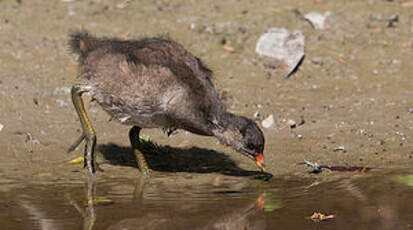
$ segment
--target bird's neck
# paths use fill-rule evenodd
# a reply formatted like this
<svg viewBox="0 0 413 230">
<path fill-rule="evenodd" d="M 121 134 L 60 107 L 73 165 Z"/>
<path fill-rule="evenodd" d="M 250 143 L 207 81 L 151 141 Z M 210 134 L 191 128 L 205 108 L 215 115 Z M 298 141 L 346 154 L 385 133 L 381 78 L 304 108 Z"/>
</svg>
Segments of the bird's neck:
<svg viewBox="0 0 413 230">
<path fill-rule="evenodd" d="M 239 150 L 241 147 L 238 141 L 237 140 L 241 139 L 240 134 L 241 136 L 240 132 L 235 129 L 232 125 L 234 121 L 238 116 L 228 112 L 224 112 L 217 120 L 218 121 L 214 122 L 214 127 L 212 128 L 212 132 L 215 137 L 222 143 L 235 149 L 235 150 Z"/>
</svg>

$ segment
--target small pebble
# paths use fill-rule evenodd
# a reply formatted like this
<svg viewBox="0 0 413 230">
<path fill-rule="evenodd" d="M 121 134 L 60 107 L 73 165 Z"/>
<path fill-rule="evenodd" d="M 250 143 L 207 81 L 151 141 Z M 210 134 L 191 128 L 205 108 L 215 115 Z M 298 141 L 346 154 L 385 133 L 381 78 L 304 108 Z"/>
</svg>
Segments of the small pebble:
<svg viewBox="0 0 413 230">
<path fill-rule="evenodd" d="M 69 9 L 68 14 L 69 16 L 73 16 L 76 15 L 76 12 L 71 9 Z"/>
<path fill-rule="evenodd" d="M 4 126 L 4 125 L 0 123 L 0 132 L 3 130 Z"/>
<path fill-rule="evenodd" d="M 287 121 L 287 125 L 291 128 L 295 128 L 297 123 L 293 120 L 291 119 Z"/>
<path fill-rule="evenodd" d="M 253 116 L 255 119 L 259 119 L 260 115 L 259 111 L 256 111 Z"/>
<path fill-rule="evenodd" d="M 68 105 L 65 101 L 60 99 L 56 99 L 56 103 L 58 103 L 60 108 L 67 108 L 68 106 Z"/>
<path fill-rule="evenodd" d="M 303 125 L 305 122 L 306 121 L 302 120 L 298 123 L 293 120 L 288 120 L 287 122 L 287 126 L 288 125 L 290 129 L 294 129 L 298 127 L 299 126 Z"/>
<path fill-rule="evenodd" d="M 397 15 L 392 15 L 388 20 L 388 21 L 387 27 L 395 27 L 395 26 L 399 21 L 399 16 Z"/>
<path fill-rule="evenodd" d="M 393 59 L 391 63 L 394 65 L 398 65 L 402 62 L 401 61 L 397 59 Z"/>
<path fill-rule="evenodd" d="M 336 147 L 332 150 L 335 151 L 341 151 L 346 152 L 346 150 L 344 146 L 340 146 Z"/>
<path fill-rule="evenodd" d="M 322 60 L 321 57 L 312 57 L 310 60 L 312 64 L 318 65 L 322 64 Z"/>
<path fill-rule="evenodd" d="M 57 89 L 56 87 L 53 93 L 54 95 L 69 94 L 71 93 L 71 88 L 69 87 L 58 87 Z"/>
<path fill-rule="evenodd" d="M 325 27 L 325 22 L 327 18 L 332 14 L 330 13 L 332 12 L 328 11 L 323 14 L 315 12 L 311 12 L 305 15 L 304 16 L 305 19 L 308 20 L 315 29 L 324 29 Z"/>
<path fill-rule="evenodd" d="M 261 123 L 264 128 L 268 128 L 272 127 L 273 123 L 274 125 L 274 120 L 273 115 L 268 116 L 266 119 L 265 119 L 261 122 L 263 123 Z"/>
</svg>

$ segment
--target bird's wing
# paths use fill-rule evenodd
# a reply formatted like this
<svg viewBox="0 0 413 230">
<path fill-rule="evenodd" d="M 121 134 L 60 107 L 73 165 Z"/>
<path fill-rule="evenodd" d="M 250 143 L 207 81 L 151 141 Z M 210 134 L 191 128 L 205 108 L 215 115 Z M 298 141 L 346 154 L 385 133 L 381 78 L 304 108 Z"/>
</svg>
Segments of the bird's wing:
<svg viewBox="0 0 413 230">
<path fill-rule="evenodd" d="M 183 83 L 187 85 L 190 90 L 191 100 L 198 102 L 193 104 L 198 107 L 194 110 L 201 117 L 203 121 L 210 122 L 214 121 L 225 109 L 221 102 L 213 84 L 211 80 L 212 71 L 207 68 L 199 59 L 186 50 L 179 44 L 170 40 L 158 38 L 153 38 L 139 41 L 142 45 L 139 49 L 136 44 L 132 46 L 133 50 L 128 51 L 127 54 L 129 61 L 138 64 L 142 64 L 148 66 L 162 66 L 167 68 Z M 188 128 L 190 125 L 186 125 Z"/>
<path fill-rule="evenodd" d="M 159 38 L 152 38 L 150 39 L 142 40 L 142 48 L 135 48 L 127 53 L 129 60 L 136 63 L 140 63 L 148 66 L 155 65 L 161 65 L 168 68 L 186 84 L 188 84 L 190 88 L 199 92 L 200 93 L 204 93 L 205 88 L 213 87 L 211 80 L 212 71 L 205 67 L 201 60 L 194 56 L 183 48 L 181 45 L 173 41 Z"/>
</svg>

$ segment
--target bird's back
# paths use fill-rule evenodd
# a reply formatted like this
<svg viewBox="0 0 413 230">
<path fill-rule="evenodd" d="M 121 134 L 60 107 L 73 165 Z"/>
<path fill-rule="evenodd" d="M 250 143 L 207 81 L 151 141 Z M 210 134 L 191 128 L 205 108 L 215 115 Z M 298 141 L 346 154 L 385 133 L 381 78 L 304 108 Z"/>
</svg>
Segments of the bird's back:
<svg viewBox="0 0 413 230">
<path fill-rule="evenodd" d="M 147 38 L 139 40 L 131 40 L 125 41 L 116 39 L 98 38 L 91 36 L 85 32 L 79 32 L 71 35 L 70 45 L 73 52 L 79 54 L 80 73 L 87 78 L 90 84 L 94 87 L 93 96 L 110 114 L 124 123 L 138 124 L 142 127 L 150 127 L 183 128 L 201 134 L 212 135 L 206 131 L 208 125 L 222 113 L 224 109 L 217 93 L 211 81 L 212 72 L 196 57 L 186 50 L 179 44 L 169 39 L 161 38 Z"/>
</svg>

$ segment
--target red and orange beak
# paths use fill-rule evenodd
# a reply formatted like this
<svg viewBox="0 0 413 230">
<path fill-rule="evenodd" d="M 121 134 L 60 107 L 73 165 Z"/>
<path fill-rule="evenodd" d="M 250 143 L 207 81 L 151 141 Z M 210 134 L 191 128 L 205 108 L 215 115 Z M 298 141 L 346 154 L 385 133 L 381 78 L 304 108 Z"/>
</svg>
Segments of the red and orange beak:
<svg viewBox="0 0 413 230">
<path fill-rule="evenodd" d="M 262 153 L 259 154 L 259 155 L 254 158 L 254 160 L 256 164 L 260 169 L 262 172 L 266 172 L 266 170 L 264 166 L 264 158 Z"/>
</svg>

